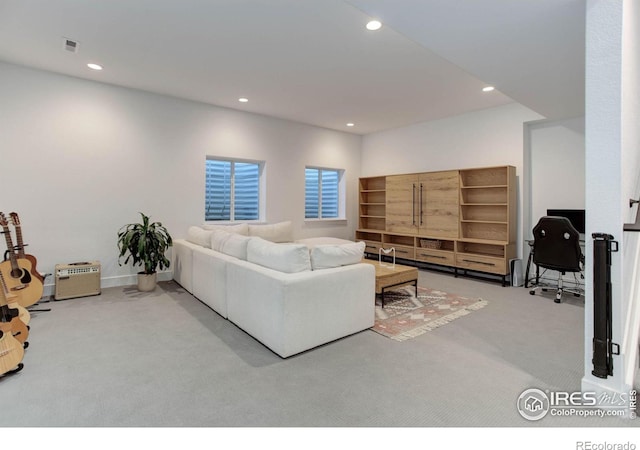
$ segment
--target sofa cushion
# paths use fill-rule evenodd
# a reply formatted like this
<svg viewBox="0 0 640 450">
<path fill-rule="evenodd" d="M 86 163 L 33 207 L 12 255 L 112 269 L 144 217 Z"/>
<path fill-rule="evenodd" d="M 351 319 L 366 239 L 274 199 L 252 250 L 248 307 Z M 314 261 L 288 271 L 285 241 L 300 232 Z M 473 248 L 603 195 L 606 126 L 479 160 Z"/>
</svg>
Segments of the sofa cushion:
<svg viewBox="0 0 640 450">
<path fill-rule="evenodd" d="M 340 245 L 317 245 L 312 248 L 310 254 L 311 265 L 313 270 L 332 268 L 359 263 L 363 258 L 365 246 L 365 242 L 353 242 Z"/>
<path fill-rule="evenodd" d="M 241 223 L 237 224 L 230 225 L 214 224 L 205 224 L 201 227 L 206 230 L 221 230 L 229 232 L 246 236 L 249 234 L 248 231 L 249 228 L 247 223 Z"/>
<path fill-rule="evenodd" d="M 251 236 L 256 236 L 269 241 L 278 243 L 287 242 L 293 242 L 293 229 L 291 221 L 286 221 L 273 224 L 264 224 L 260 225 L 256 224 L 252 224 L 248 225 L 248 234 Z"/>
<path fill-rule="evenodd" d="M 243 260 L 247 260 L 247 244 L 251 237 L 233 233 L 222 230 L 213 230 L 210 239 L 211 246 L 210 248 L 214 250 Z"/>
<path fill-rule="evenodd" d="M 187 232 L 186 240 L 194 244 L 202 246 L 206 248 L 211 248 L 210 245 L 212 231 L 206 230 L 200 227 L 196 226 L 190 226 Z"/>
<path fill-rule="evenodd" d="M 212 230 L 210 237 L 210 248 L 218 252 L 222 252 L 222 248 L 224 243 L 228 238 L 234 234 L 223 230 Z"/>
<path fill-rule="evenodd" d="M 229 237 L 223 241 L 220 251 L 225 254 L 231 256 L 247 261 L 247 249 L 248 243 L 252 238 L 248 236 L 245 236 L 237 234 L 229 233 Z"/>
<path fill-rule="evenodd" d="M 331 237 L 315 237 L 311 238 L 306 238 L 297 240 L 294 242 L 306 245 L 311 249 L 316 246 L 321 245 L 336 245 L 349 244 L 355 242 L 353 241 L 347 240 L 339 238 Z"/>
<path fill-rule="evenodd" d="M 247 261 L 253 263 L 282 272 L 289 273 L 295 273 L 311 270 L 310 256 L 308 247 L 302 244 L 282 243 L 274 243 L 258 237 L 254 237 L 249 240 L 247 247 Z"/>
</svg>

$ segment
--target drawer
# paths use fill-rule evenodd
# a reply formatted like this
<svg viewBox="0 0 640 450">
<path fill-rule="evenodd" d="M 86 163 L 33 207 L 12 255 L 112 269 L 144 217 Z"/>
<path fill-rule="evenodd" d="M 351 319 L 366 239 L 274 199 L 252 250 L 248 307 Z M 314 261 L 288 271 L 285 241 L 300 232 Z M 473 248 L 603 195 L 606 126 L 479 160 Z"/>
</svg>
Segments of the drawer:
<svg viewBox="0 0 640 450">
<path fill-rule="evenodd" d="M 396 259 L 397 258 L 409 259 L 411 260 L 415 259 L 415 251 L 414 247 L 410 247 L 406 246 L 391 244 L 388 243 L 383 245 L 384 249 L 395 248 Z M 389 253 L 388 256 L 392 256 L 392 253 Z M 385 255 L 383 252 L 383 256 Z"/>
<path fill-rule="evenodd" d="M 456 254 L 456 267 L 466 269 L 492 273 L 503 275 L 507 275 L 506 262 L 503 258 L 498 258 L 466 253 L 468 254 Z"/>
<path fill-rule="evenodd" d="M 416 248 L 416 260 L 436 264 L 451 266 L 455 266 L 455 257 L 453 252 L 432 249 L 420 248 Z"/>
<path fill-rule="evenodd" d="M 381 246 L 381 243 L 373 241 L 366 241 L 365 239 L 365 252 L 368 253 L 376 254 L 377 255 Z"/>
</svg>

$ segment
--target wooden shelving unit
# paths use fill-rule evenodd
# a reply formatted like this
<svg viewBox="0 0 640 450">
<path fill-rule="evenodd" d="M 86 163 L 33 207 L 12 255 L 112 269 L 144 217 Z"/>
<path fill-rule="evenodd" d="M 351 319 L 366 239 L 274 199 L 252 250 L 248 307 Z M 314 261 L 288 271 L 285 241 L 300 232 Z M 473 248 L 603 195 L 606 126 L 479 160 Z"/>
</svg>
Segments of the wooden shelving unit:
<svg viewBox="0 0 640 450">
<path fill-rule="evenodd" d="M 386 176 L 377 177 L 361 178 L 359 181 L 359 224 L 358 229 L 365 230 L 375 230 L 386 231 Z"/>
<path fill-rule="evenodd" d="M 487 273 L 502 276 L 503 286 L 509 273 L 508 261 L 516 256 L 516 185 L 515 166 L 500 166 L 414 174 L 360 178 L 359 226 L 355 238 L 366 242 L 366 252 L 377 255 L 380 248 L 396 248 L 396 258 L 454 268 L 456 275 L 460 269 L 464 275 L 467 271 Z"/>
<path fill-rule="evenodd" d="M 456 244 L 456 267 L 468 270 L 474 270 L 506 276 L 509 272 L 508 261 L 515 257 L 516 223 L 515 166 L 500 166 L 484 168 L 460 170 L 460 238 Z"/>
</svg>

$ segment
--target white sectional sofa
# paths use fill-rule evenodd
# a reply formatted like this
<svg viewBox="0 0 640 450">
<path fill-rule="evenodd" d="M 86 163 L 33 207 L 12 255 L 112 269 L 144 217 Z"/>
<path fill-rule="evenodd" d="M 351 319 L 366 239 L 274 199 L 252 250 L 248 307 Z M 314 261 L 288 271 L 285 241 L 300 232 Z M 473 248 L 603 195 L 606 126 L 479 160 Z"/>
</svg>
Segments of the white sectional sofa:
<svg viewBox="0 0 640 450">
<path fill-rule="evenodd" d="M 172 258 L 173 278 L 184 288 L 201 301 L 251 335 L 280 356 L 285 358 L 315 347 L 369 328 L 374 324 L 375 277 L 373 265 L 360 263 L 365 244 L 329 238 L 317 238 L 293 242 L 290 221 L 271 225 L 247 225 L 190 227 L 186 239 L 174 239 Z"/>
</svg>

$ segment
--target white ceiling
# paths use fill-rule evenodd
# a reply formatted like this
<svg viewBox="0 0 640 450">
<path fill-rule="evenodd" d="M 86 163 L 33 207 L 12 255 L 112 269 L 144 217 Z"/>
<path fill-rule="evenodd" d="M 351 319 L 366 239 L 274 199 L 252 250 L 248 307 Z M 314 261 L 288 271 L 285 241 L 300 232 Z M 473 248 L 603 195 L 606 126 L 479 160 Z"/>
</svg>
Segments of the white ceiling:
<svg viewBox="0 0 640 450">
<path fill-rule="evenodd" d="M 359 134 L 364 134 L 445 117 L 517 101 L 550 119 L 584 115 L 584 0 L 81 0 L 0 0 L 0 60 L 60 73 Z M 385 24 L 378 32 L 366 31 L 364 24 L 374 16 Z M 80 42 L 78 53 L 72 53 L 63 49 L 64 37 Z M 99 73 L 85 68 L 88 62 L 101 63 L 105 69 Z M 480 89 L 490 83 L 498 88 L 489 94 Z M 239 104 L 238 97 L 248 97 L 249 103 Z"/>
</svg>

